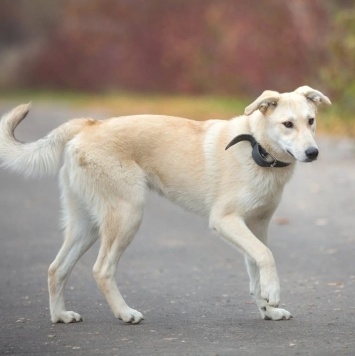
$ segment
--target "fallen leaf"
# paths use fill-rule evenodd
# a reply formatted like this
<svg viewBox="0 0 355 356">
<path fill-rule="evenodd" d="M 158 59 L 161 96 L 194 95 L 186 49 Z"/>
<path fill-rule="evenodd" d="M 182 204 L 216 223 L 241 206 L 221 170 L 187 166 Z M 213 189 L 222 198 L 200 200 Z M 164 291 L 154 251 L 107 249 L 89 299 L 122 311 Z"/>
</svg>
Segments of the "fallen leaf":
<svg viewBox="0 0 355 356">
<path fill-rule="evenodd" d="M 330 282 L 326 284 L 329 286 L 342 286 L 345 284 L 342 282 Z"/>
<path fill-rule="evenodd" d="M 290 220 L 284 217 L 279 217 L 275 219 L 277 225 L 286 225 L 290 224 Z"/>
</svg>

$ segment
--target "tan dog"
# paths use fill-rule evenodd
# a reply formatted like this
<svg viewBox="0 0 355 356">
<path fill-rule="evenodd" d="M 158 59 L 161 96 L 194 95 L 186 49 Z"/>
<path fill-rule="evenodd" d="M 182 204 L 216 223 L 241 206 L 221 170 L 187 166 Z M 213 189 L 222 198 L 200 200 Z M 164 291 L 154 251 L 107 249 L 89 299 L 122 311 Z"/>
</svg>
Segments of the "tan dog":
<svg viewBox="0 0 355 356">
<path fill-rule="evenodd" d="M 269 222 L 280 200 L 285 183 L 291 178 L 296 161 L 309 162 L 317 158 L 318 150 L 314 137 L 317 106 L 322 103 L 330 104 L 330 100 L 317 90 L 304 86 L 290 93 L 266 91 L 244 110 L 246 114 L 228 121 L 216 120 L 198 122 L 176 117 L 144 115 L 113 118 L 103 121 L 88 119 L 74 119 L 60 126 L 42 139 L 32 143 L 21 143 L 14 138 L 14 130 L 29 111 L 29 105 L 20 105 L 4 116 L 0 124 L 0 157 L 3 166 L 28 176 L 36 176 L 56 173 L 63 153 L 65 159 L 60 173 L 65 229 L 65 241 L 48 272 L 51 322 L 75 322 L 81 320 L 81 315 L 66 310 L 63 294 L 64 287 L 71 271 L 77 261 L 100 236 L 101 240 L 100 252 L 93 269 L 94 276 L 116 317 L 126 322 L 137 323 L 143 319 L 142 314 L 127 305 L 116 285 L 115 276 L 118 260 L 133 238 L 141 222 L 147 187 L 188 209 L 208 217 L 211 228 L 244 254 L 250 279 L 250 289 L 263 318 L 275 320 L 292 318 L 290 313 L 278 307 L 280 299 L 279 280 L 273 256 L 267 245 L 267 233 Z"/>
</svg>

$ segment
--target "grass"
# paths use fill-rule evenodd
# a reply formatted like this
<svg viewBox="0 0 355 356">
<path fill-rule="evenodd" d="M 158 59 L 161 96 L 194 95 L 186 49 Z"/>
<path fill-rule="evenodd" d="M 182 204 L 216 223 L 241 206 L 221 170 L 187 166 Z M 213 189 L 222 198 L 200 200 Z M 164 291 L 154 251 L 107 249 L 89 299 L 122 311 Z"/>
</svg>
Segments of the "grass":
<svg viewBox="0 0 355 356">
<path fill-rule="evenodd" d="M 242 114 L 245 107 L 254 99 L 238 98 L 234 97 L 202 95 L 196 96 L 186 95 L 148 94 L 126 93 L 116 93 L 94 94 L 77 92 L 39 91 L 22 91 L 11 93 L 0 93 L 0 102 L 10 102 L 15 105 L 22 102 L 32 101 L 34 105 L 37 103 L 49 103 L 73 106 L 77 108 L 84 107 L 88 107 L 94 110 L 104 110 L 108 116 L 117 116 L 133 114 L 161 114 L 186 117 L 197 120 L 216 119 L 228 119 Z M 330 108 L 325 108 L 320 110 L 317 124 L 319 132 L 331 135 L 355 137 L 355 118 L 349 115 L 342 115 L 335 104 Z"/>
<path fill-rule="evenodd" d="M 322 109 L 318 115 L 317 125 L 319 132 L 334 136 L 345 136 L 355 138 L 355 116 L 348 113 L 346 115 L 336 104 L 331 107 Z"/>
<path fill-rule="evenodd" d="M 212 96 L 207 95 L 203 96 L 153 94 L 123 93 L 113 93 L 97 94 L 76 92 L 24 91 L 10 93 L 0 93 L 0 102 L 9 102 L 15 105 L 22 102 L 32 101 L 33 104 L 40 103 L 54 103 L 73 106 L 79 108 L 84 106 L 104 110 L 110 115 L 119 116 L 133 114 L 160 114 L 186 117 L 197 120 L 216 119 L 216 118 L 227 119 L 242 114 L 248 101 L 237 98 Z"/>
</svg>

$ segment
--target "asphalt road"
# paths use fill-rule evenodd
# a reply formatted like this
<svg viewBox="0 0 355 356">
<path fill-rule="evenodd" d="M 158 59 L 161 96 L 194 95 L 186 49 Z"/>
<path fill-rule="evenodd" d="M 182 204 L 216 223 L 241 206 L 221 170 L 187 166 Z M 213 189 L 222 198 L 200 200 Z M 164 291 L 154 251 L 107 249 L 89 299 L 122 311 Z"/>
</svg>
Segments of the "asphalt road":
<svg viewBox="0 0 355 356">
<path fill-rule="evenodd" d="M 47 285 L 47 269 L 61 245 L 59 194 L 56 177 L 39 180 L 26 180 L 10 172 L 0 171 L 0 355 L 11 355 L 280 355 L 355 355 L 355 141 L 321 137 L 319 141 L 321 152 L 319 160 L 311 164 L 300 164 L 291 182 L 286 188 L 282 202 L 271 224 L 270 244 L 277 263 L 282 289 L 282 305 L 294 314 L 293 320 L 276 322 L 262 320 L 248 293 L 248 281 L 242 256 L 209 231 L 205 220 L 189 213 L 154 195 L 149 196 L 143 223 L 136 238 L 121 260 L 118 276 L 119 285 L 129 304 L 143 313 L 146 319 L 139 325 L 128 325 L 115 319 L 94 281 L 91 272 L 98 249 L 97 243 L 77 264 L 68 283 L 66 291 L 67 307 L 82 314 L 84 322 L 75 324 L 52 324 L 49 319 Z M 19 128 L 18 137 L 23 140 L 37 139 L 68 118 L 85 115 L 103 117 L 104 113 L 91 113 L 67 108 L 66 106 L 34 105 L 29 118 Z M 9 104 L 0 103 L 1 113 L 10 108 Z"/>
</svg>

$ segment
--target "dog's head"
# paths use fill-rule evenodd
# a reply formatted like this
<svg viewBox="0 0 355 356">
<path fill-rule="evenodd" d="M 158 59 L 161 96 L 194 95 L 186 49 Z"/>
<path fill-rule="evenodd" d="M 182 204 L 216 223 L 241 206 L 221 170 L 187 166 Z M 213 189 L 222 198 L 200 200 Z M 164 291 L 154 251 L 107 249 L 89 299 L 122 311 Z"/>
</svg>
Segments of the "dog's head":
<svg viewBox="0 0 355 356">
<path fill-rule="evenodd" d="M 284 159 L 289 161 L 293 158 L 302 162 L 310 162 L 316 159 L 319 153 L 317 145 L 314 139 L 316 124 L 316 119 L 317 107 L 323 103 L 329 105 L 331 104 L 329 98 L 320 92 L 307 86 L 303 86 L 290 93 L 281 93 L 267 90 L 251 104 L 245 110 L 245 115 L 252 115 L 251 124 L 251 128 L 256 140 L 276 154 L 279 159 Z"/>
</svg>

